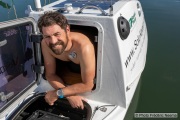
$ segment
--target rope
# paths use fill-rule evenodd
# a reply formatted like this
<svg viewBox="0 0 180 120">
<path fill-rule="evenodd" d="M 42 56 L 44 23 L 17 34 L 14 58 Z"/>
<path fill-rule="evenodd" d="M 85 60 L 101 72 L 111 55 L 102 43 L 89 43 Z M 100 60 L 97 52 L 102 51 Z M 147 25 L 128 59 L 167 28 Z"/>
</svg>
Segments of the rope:
<svg viewBox="0 0 180 120">
<path fill-rule="evenodd" d="M 14 11 L 14 13 L 17 20 L 18 17 L 17 16 L 16 9 L 14 3 L 14 2 L 15 1 L 11 0 L 12 2 L 13 7 Z"/>
</svg>

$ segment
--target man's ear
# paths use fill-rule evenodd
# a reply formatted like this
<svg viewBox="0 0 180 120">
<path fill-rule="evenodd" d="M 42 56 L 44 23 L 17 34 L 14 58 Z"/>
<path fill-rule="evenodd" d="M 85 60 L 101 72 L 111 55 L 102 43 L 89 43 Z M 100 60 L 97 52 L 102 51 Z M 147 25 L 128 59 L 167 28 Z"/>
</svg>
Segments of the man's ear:
<svg viewBox="0 0 180 120">
<path fill-rule="evenodd" d="M 66 30 L 67 33 L 70 32 L 70 27 L 71 26 L 67 25 Z"/>
</svg>

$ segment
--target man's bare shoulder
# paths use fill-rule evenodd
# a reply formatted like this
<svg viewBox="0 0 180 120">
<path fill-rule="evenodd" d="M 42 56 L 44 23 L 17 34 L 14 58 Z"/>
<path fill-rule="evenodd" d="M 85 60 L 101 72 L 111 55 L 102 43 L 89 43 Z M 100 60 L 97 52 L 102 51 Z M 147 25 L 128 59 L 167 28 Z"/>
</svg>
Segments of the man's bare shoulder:
<svg viewBox="0 0 180 120">
<path fill-rule="evenodd" d="M 52 54 L 50 51 L 50 49 L 47 45 L 43 39 L 41 42 L 41 44 L 42 50 L 47 52 L 51 54 Z"/>
<path fill-rule="evenodd" d="M 41 47 L 46 47 L 44 48 L 48 47 L 44 40 L 42 40 L 41 43 Z"/>
<path fill-rule="evenodd" d="M 72 42 L 77 45 L 75 46 L 79 48 L 76 48 L 82 51 L 81 52 L 94 49 L 93 45 L 90 38 L 85 34 L 78 32 L 72 32 Z"/>
<path fill-rule="evenodd" d="M 72 41 L 80 44 L 81 45 L 91 45 L 92 44 L 91 40 L 92 41 L 90 37 L 87 35 L 83 33 L 77 32 L 73 32 L 71 33 Z"/>
</svg>

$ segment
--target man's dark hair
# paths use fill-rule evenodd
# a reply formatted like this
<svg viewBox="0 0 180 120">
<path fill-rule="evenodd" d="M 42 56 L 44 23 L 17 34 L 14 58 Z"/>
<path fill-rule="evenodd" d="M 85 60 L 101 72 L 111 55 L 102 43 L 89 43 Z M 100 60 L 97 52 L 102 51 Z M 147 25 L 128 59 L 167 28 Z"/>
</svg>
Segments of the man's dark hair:
<svg viewBox="0 0 180 120">
<path fill-rule="evenodd" d="M 40 17 L 38 21 L 38 26 L 41 33 L 42 31 L 42 27 L 47 27 L 52 25 L 57 24 L 63 29 L 66 30 L 66 28 L 68 24 L 68 22 L 65 16 L 64 16 L 58 12 L 47 12 L 42 16 Z"/>
</svg>

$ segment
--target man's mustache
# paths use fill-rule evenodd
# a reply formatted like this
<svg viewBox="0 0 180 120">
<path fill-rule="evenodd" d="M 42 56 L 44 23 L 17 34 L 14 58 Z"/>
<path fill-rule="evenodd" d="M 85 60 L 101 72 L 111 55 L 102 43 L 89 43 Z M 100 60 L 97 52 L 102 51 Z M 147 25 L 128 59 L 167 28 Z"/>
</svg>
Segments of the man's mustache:
<svg viewBox="0 0 180 120">
<path fill-rule="evenodd" d="M 56 42 L 55 44 L 51 43 L 49 45 L 50 48 L 52 48 L 58 45 L 63 45 L 65 44 L 61 41 Z"/>
</svg>

